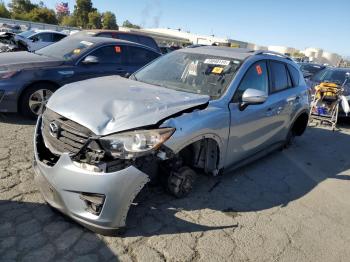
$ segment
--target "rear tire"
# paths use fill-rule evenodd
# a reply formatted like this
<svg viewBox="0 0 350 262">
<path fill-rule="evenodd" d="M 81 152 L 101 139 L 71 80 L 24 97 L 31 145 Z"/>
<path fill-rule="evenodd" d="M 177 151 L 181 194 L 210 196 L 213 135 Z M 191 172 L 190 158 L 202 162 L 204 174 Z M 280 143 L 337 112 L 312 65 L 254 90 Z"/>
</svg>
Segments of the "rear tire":
<svg viewBox="0 0 350 262">
<path fill-rule="evenodd" d="M 31 86 L 24 90 L 19 101 L 19 107 L 21 114 L 25 116 L 30 118 L 35 119 L 44 112 L 47 101 L 56 90 L 57 89 L 54 85 L 46 83 L 38 83 Z"/>
</svg>

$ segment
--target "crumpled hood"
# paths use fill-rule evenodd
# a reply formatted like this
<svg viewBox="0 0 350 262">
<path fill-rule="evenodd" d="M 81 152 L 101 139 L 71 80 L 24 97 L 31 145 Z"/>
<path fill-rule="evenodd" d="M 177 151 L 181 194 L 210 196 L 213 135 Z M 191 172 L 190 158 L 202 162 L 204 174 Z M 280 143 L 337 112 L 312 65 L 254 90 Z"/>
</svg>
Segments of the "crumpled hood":
<svg viewBox="0 0 350 262">
<path fill-rule="evenodd" d="M 61 88 L 55 92 L 48 102 L 47 107 L 59 114 L 88 128 L 97 135 L 106 135 L 118 132 L 155 124 L 163 119 L 181 111 L 197 106 L 205 104 L 209 101 L 210 97 L 206 95 L 201 95 L 177 91 L 135 81 L 117 76 L 108 76 L 72 83 Z"/>
<path fill-rule="evenodd" d="M 22 51 L 18 52 L 0 53 L 0 71 L 11 70 L 18 70 L 30 68 L 46 67 L 51 66 L 56 66 L 60 65 L 64 63 L 64 61 L 39 55 L 25 51 Z"/>
</svg>

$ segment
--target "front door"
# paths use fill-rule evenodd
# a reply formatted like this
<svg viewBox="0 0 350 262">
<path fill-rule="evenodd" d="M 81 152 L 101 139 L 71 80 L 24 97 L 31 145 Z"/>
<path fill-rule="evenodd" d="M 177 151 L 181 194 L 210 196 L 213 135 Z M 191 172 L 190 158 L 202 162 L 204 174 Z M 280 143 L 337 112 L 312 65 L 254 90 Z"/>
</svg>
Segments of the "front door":
<svg viewBox="0 0 350 262">
<path fill-rule="evenodd" d="M 75 81 L 104 76 L 113 75 L 117 75 L 124 76 L 128 72 L 127 69 L 125 60 L 127 50 L 126 46 L 108 45 L 110 46 L 105 46 L 101 47 L 89 54 L 89 56 L 94 56 L 98 58 L 98 63 L 94 64 L 84 64 L 82 59 L 78 65 L 76 69 L 76 77 L 80 79 L 75 80 Z"/>
<path fill-rule="evenodd" d="M 267 61 L 263 60 L 253 64 L 247 71 L 236 91 L 232 102 L 229 106 L 231 116 L 229 141 L 228 145 L 226 161 L 227 166 L 234 164 L 254 154 L 275 142 L 276 135 L 283 126 L 283 119 L 281 119 L 280 115 L 284 109 L 284 102 L 279 99 L 278 96 L 270 95 L 264 103 L 259 105 L 250 105 L 242 110 L 239 105 L 243 94 L 246 89 L 251 88 L 260 90 L 269 94 L 270 84 Z"/>
</svg>

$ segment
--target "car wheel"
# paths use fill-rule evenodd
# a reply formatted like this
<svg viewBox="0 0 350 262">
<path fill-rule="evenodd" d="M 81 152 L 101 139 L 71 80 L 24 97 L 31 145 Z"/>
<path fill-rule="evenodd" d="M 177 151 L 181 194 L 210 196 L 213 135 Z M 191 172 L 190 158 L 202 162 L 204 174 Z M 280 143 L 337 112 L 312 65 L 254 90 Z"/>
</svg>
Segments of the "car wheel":
<svg viewBox="0 0 350 262">
<path fill-rule="evenodd" d="M 46 104 L 48 100 L 54 92 L 57 89 L 53 86 L 48 84 L 40 83 L 42 84 L 37 84 L 26 89 L 24 92 L 21 97 L 20 104 L 19 103 L 20 110 L 23 115 L 31 118 L 35 118 L 44 112 Z"/>
<path fill-rule="evenodd" d="M 189 194 L 190 190 L 191 191 L 197 175 L 191 168 L 187 167 L 183 167 L 176 171 L 172 171 L 169 176 L 167 185 L 169 192 L 175 196 L 175 197 L 180 198 L 185 196 Z"/>
</svg>

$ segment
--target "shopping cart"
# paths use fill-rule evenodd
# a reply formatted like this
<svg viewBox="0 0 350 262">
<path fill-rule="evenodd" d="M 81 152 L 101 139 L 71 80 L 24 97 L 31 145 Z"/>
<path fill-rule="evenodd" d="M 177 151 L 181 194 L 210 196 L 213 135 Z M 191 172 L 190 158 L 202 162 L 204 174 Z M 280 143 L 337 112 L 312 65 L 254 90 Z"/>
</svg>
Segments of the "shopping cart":
<svg viewBox="0 0 350 262">
<path fill-rule="evenodd" d="M 316 126 L 321 125 L 325 125 L 330 126 L 333 131 L 335 131 L 337 123 L 338 117 L 339 106 L 342 100 L 342 95 L 344 91 L 344 88 L 347 83 L 349 79 L 349 75 L 347 73 L 345 80 L 342 85 L 335 83 L 328 82 L 324 82 L 315 87 L 315 94 L 311 103 L 310 107 L 309 122 L 310 126 L 312 125 Z"/>
</svg>

